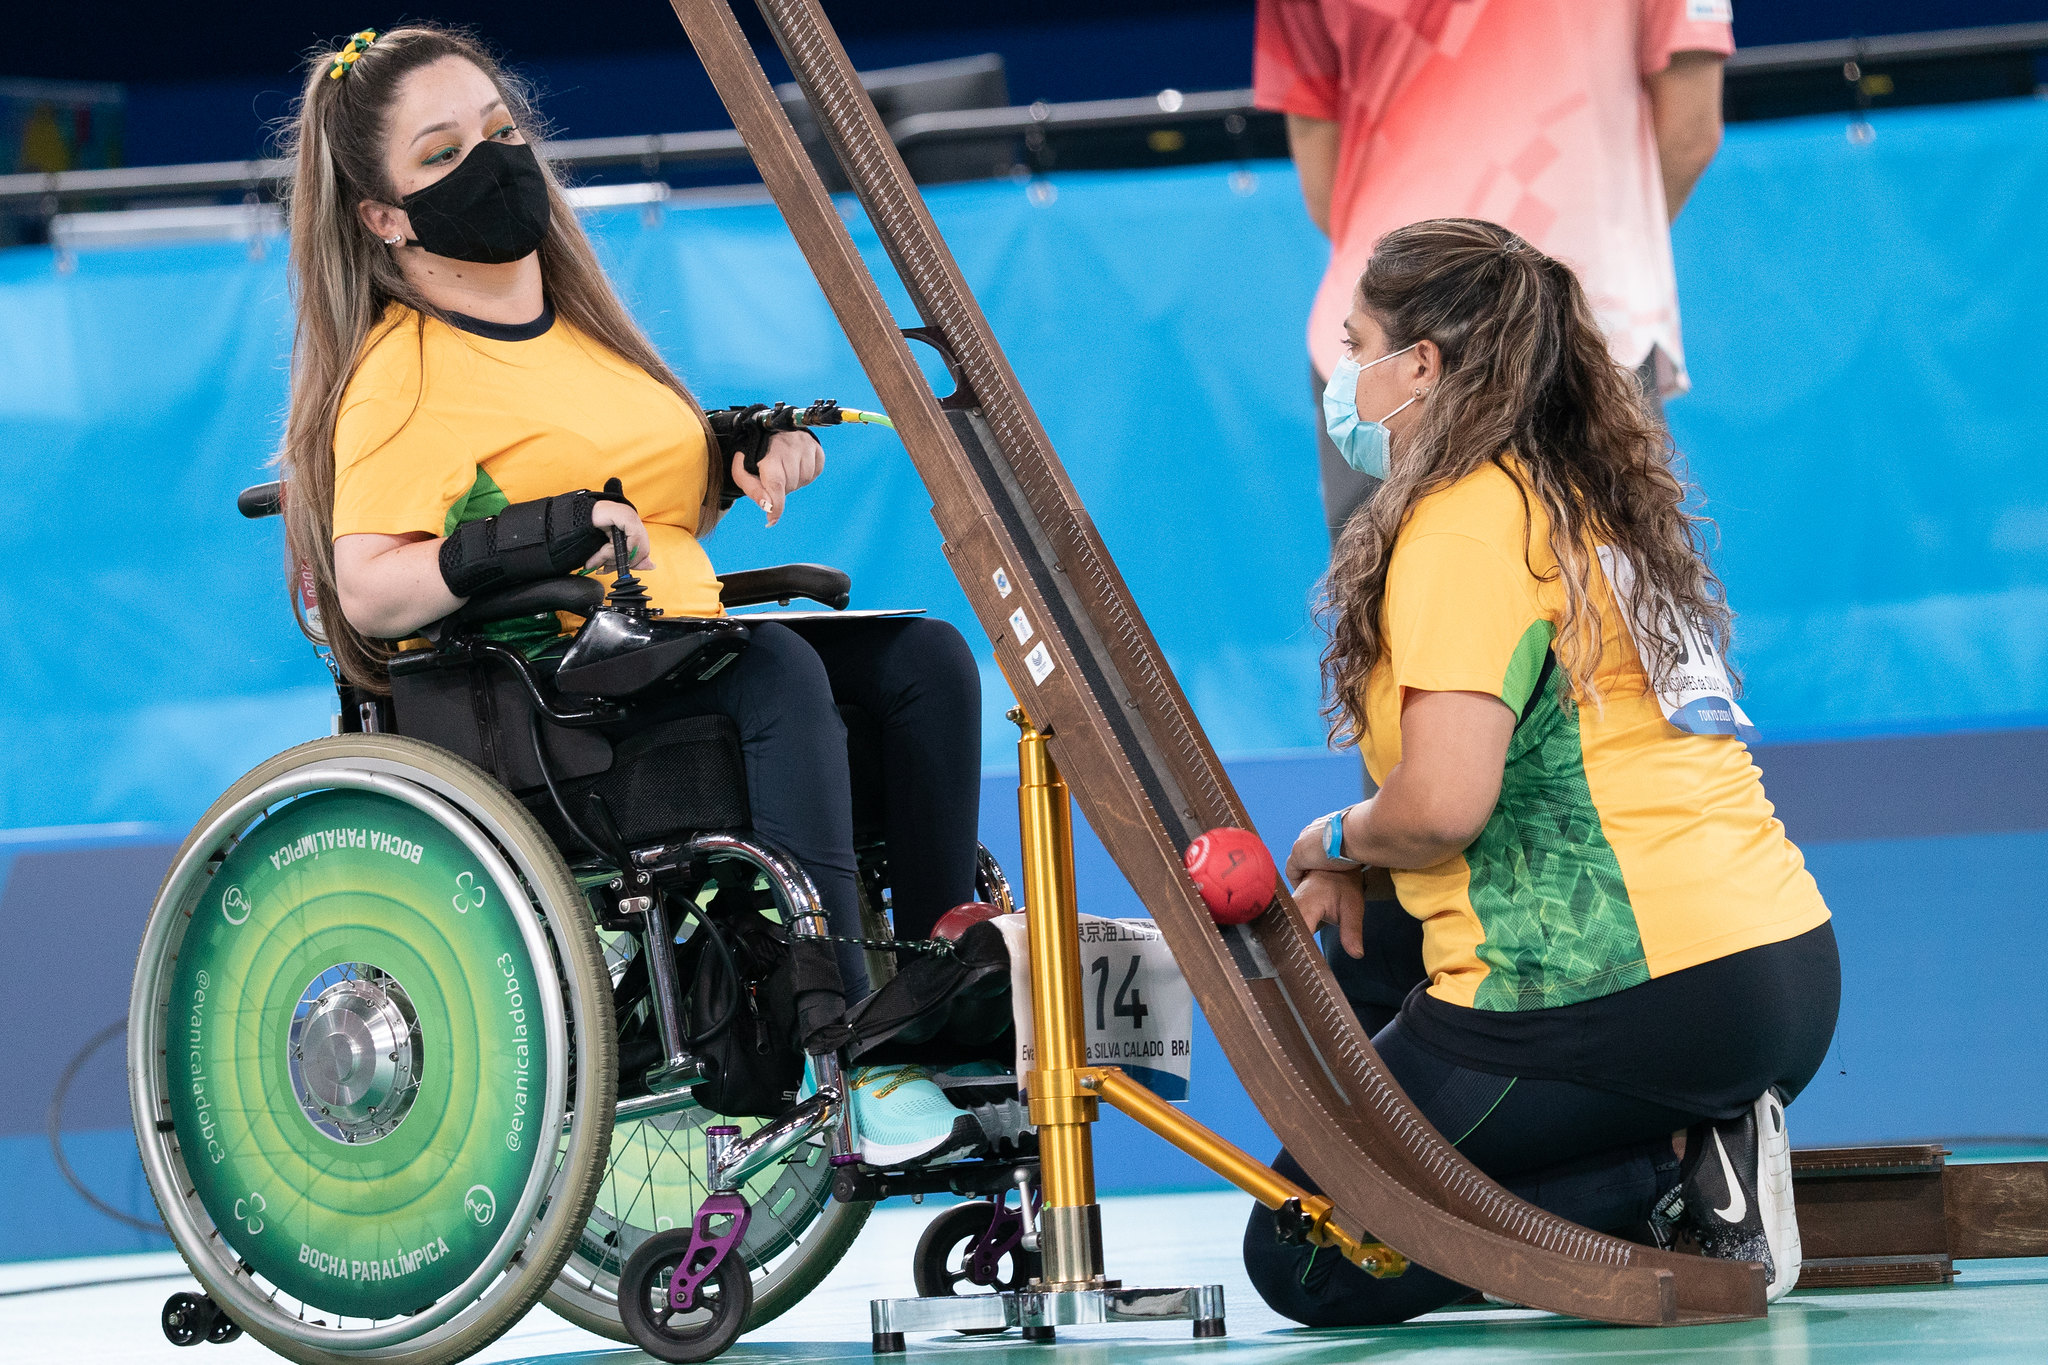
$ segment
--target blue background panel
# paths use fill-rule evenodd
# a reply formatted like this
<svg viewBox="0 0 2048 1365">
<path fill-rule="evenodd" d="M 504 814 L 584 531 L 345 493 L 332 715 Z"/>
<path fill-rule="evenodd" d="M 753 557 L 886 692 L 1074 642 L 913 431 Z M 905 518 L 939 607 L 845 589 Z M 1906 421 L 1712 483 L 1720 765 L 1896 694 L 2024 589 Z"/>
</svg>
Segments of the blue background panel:
<svg viewBox="0 0 2048 1365">
<path fill-rule="evenodd" d="M 2048 106 L 2035 101 L 1883 115 L 1868 145 L 1851 143 L 1838 119 L 1810 119 L 1735 128 L 1673 234 L 1695 392 L 1671 407 L 1672 425 L 1723 531 L 1722 567 L 1740 617 L 1737 655 L 1752 683 L 1751 711 L 1774 737 L 1968 727 L 1987 717 L 2048 713 L 2048 390 L 2037 379 L 2048 364 L 2048 336 L 2038 324 L 2048 296 L 2048 260 L 2037 244 L 2048 205 Z"/>
<path fill-rule="evenodd" d="M 2048 389 L 2028 380 L 2048 363 L 2048 261 L 2035 246 L 2048 205 L 2048 105 L 2019 102 L 1882 115 L 1861 147 L 1833 119 L 1737 127 L 1678 226 L 1677 248 L 1695 393 L 1671 405 L 1671 425 L 1721 527 L 1718 563 L 1741 615 L 1736 658 L 1750 679 L 1749 707 L 1770 740 L 1977 728 L 2048 718 Z M 281 241 L 263 250 L 220 243 L 56 256 L 40 248 L 0 252 L 0 483 L 16 513 L 0 521 L 0 614 L 63 625 L 0 636 L 0 829 L 135 819 L 185 823 L 236 774 L 285 743 L 324 729 L 324 680 L 283 610 L 278 528 L 242 523 L 229 509 L 236 488 L 264 477 L 284 408 L 289 318 Z M 1285 164 L 938 187 L 931 205 L 1216 745 L 1228 755 L 1321 745 L 1310 594 L 1323 559 L 1300 323 L 1321 263 Z M 592 224 L 638 316 L 706 400 L 873 396 L 772 207 L 597 214 Z M 885 434 L 862 430 L 831 437 L 832 470 L 769 532 L 744 508 L 709 543 L 720 565 L 823 558 L 852 571 L 858 605 L 923 604 L 974 632 L 911 465 Z M 1006 763 L 1008 742 L 992 699 L 987 761 Z M 857 241 L 881 265 L 873 237 L 851 207 Z"/>
</svg>

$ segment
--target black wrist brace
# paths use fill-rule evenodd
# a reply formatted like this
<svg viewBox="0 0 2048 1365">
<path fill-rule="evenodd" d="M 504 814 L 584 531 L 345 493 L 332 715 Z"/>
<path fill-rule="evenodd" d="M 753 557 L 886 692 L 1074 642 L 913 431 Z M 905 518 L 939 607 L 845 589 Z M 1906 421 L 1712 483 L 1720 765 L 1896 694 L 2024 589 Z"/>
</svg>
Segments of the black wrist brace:
<svg viewBox="0 0 2048 1365">
<path fill-rule="evenodd" d="M 593 523 L 592 513 L 598 502 L 613 501 L 632 507 L 613 479 L 602 492 L 581 490 L 515 504 L 496 514 L 462 524 L 444 540 L 439 552 L 439 567 L 445 583 L 456 597 L 466 598 L 538 580 L 566 575 L 581 567 L 607 540 L 607 532 Z"/>
<path fill-rule="evenodd" d="M 733 476 L 732 466 L 735 455 L 744 456 L 744 465 L 748 472 L 758 475 L 759 465 L 771 435 L 774 410 L 762 403 L 707 411 L 706 419 L 720 453 L 717 463 L 718 503 L 721 510 L 727 510 L 744 495 Z"/>
</svg>

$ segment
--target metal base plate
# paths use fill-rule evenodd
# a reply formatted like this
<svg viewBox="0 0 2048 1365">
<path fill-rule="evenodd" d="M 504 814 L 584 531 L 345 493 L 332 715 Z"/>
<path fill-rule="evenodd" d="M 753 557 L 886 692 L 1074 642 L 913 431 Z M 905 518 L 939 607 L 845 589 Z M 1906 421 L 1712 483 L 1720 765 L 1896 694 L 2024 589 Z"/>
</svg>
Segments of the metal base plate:
<svg viewBox="0 0 2048 1365">
<path fill-rule="evenodd" d="M 1223 1286 L 1213 1285 L 1154 1288 L 1109 1287 L 1074 1289 L 1028 1289 L 1012 1292 L 919 1298 L 871 1300 L 871 1322 L 876 1341 L 901 1342 L 904 1332 L 1038 1328 L 1123 1322 L 1192 1321 L 1208 1327 L 1198 1335 L 1218 1337 L 1224 1316 Z"/>
</svg>

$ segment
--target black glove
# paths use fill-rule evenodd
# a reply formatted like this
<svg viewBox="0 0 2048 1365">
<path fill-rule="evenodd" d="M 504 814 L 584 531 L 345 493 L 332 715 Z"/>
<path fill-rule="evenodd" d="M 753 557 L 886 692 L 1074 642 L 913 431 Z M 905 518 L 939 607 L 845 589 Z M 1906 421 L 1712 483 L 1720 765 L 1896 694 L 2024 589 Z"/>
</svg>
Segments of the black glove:
<svg viewBox="0 0 2048 1365">
<path fill-rule="evenodd" d="M 453 595 L 467 598 L 534 581 L 566 575 L 581 567 L 608 540 L 608 531 L 594 524 L 592 514 L 597 503 L 609 501 L 632 507 L 615 478 L 600 492 L 582 490 L 515 504 L 494 515 L 462 524 L 444 540 L 439 553 L 439 571 Z"/>
<path fill-rule="evenodd" d="M 722 455 L 718 467 L 720 510 L 728 509 L 744 494 L 732 475 L 733 456 L 742 455 L 747 473 L 759 476 L 759 463 L 774 433 L 838 424 L 841 420 L 839 405 L 830 400 L 820 400 L 801 410 L 784 403 L 743 405 L 708 411 L 705 416 Z"/>
</svg>

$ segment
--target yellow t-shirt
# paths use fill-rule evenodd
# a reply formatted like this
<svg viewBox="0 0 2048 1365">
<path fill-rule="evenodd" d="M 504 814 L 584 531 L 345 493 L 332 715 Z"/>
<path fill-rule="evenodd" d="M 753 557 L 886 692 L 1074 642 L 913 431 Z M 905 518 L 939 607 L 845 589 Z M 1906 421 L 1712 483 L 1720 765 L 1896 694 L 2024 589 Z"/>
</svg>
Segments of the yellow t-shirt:
<svg viewBox="0 0 2048 1365">
<path fill-rule="evenodd" d="M 422 532 L 443 537 L 459 525 L 518 503 L 619 480 L 649 532 L 653 568 L 640 573 L 652 604 L 670 615 L 721 616 L 718 580 L 695 534 L 710 472 L 704 426 L 678 394 L 561 319 L 526 339 L 508 340 L 461 330 L 393 304 L 365 347 L 343 399 L 334 437 L 336 468 L 333 534 Z"/>
<path fill-rule="evenodd" d="M 1596 557 L 1591 570 L 1606 643 L 1595 677 L 1600 704 L 1565 705 L 1564 672 L 1544 665 L 1563 615 L 1563 592 L 1541 503 L 1523 497 L 1511 475 L 1490 465 L 1419 501 L 1398 535 L 1390 562 L 1383 616 L 1386 652 L 1367 680 L 1365 757 L 1374 779 L 1382 782 L 1401 757 L 1400 702 L 1403 689 L 1482 692 L 1501 697 L 1518 715 L 1498 803 L 1483 831 L 1465 852 L 1429 869 L 1392 872 L 1401 904 L 1423 923 L 1429 993 L 1452 1004 L 1502 1011 L 1548 1008 L 1599 997 L 1721 957 L 1804 934 L 1829 919 L 1818 888 L 1773 811 L 1746 746 L 1734 736 L 1686 733 L 1666 719 Z"/>
</svg>

